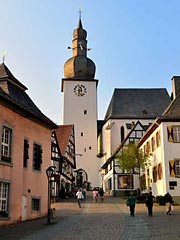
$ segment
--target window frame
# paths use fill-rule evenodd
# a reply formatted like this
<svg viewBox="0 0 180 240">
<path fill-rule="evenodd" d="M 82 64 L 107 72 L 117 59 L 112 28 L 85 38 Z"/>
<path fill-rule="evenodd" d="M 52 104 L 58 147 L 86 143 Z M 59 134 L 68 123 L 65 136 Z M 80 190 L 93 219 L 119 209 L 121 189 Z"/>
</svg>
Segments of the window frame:
<svg viewBox="0 0 180 240">
<path fill-rule="evenodd" d="M 176 177 L 180 177 L 180 159 L 176 159 L 174 160 L 174 164 L 175 164 L 175 175 Z M 178 168 L 178 171 L 177 171 Z M 178 172 L 178 173 L 177 173 Z"/>
<path fill-rule="evenodd" d="M 9 217 L 9 197 L 10 187 L 10 183 L 8 182 L 0 181 L 0 218 L 7 217 Z M 3 196 L 4 195 L 6 196 Z"/>
<path fill-rule="evenodd" d="M 157 131 L 156 134 L 156 147 L 159 147 L 161 144 L 161 138 L 160 131 Z"/>
<path fill-rule="evenodd" d="M 2 126 L 1 143 L 1 162 L 5 162 L 10 163 L 12 162 L 11 156 L 12 148 L 12 128 L 8 127 L 4 125 Z M 8 130 L 8 135 L 7 133 Z"/>
<path fill-rule="evenodd" d="M 180 125 L 176 125 L 176 127 L 174 124 L 173 129 L 173 142 L 176 143 L 180 143 Z"/>
<path fill-rule="evenodd" d="M 133 174 L 118 174 L 118 179 L 117 177 L 118 185 L 118 189 L 133 189 L 134 187 L 134 185 Z M 123 186 L 124 183 L 124 188 Z"/>
<path fill-rule="evenodd" d="M 154 152 L 156 148 L 154 147 L 156 147 L 155 142 L 155 140 L 154 135 L 151 139 L 151 148 L 152 152 Z"/>
<path fill-rule="evenodd" d="M 156 165 L 154 165 L 152 169 L 153 183 L 156 183 L 158 179 L 158 166 Z"/>
<path fill-rule="evenodd" d="M 41 198 L 39 197 L 32 196 L 31 201 L 31 211 L 34 212 L 39 213 L 41 210 Z"/>
<path fill-rule="evenodd" d="M 29 151 L 29 143 L 28 139 L 25 138 L 24 141 L 23 156 L 23 167 L 26 168 L 28 167 Z"/>
<path fill-rule="evenodd" d="M 121 144 L 124 140 L 125 136 L 125 131 L 124 126 L 121 126 L 120 129 L 120 138 Z"/>
<path fill-rule="evenodd" d="M 42 149 L 42 145 L 35 142 L 33 144 L 33 166 L 32 166 L 34 171 L 41 171 L 42 159 L 42 151 L 43 153 Z"/>
</svg>

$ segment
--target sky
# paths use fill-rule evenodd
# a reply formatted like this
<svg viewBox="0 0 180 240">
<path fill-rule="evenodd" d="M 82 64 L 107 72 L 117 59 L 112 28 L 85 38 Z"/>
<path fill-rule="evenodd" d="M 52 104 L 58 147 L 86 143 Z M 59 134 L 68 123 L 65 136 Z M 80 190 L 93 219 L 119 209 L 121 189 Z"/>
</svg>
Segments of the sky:
<svg viewBox="0 0 180 240">
<path fill-rule="evenodd" d="M 179 16 L 180 0 L 68 0 L 0 0 L 0 10 L 1 14 L 0 27 L 1 31 L 0 38 L 0 61 L 2 64 L 3 58 L 3 53 L 5 53 L 5 64 L 17 79 L 28 88 L 27 93 L 42 112 L 53 121 L 57 124 L 62 124 L 62 104 L 61 81 L 64 76 L 64 64 L 72 55 L 72 51 L 66 48 L 72 44 L 73 30 L 77 28 L 79 17 L 79 9 L 81 9 L 81 16 L 83 27 L 87 32 L 88 47 L 92 49 L 88 53 L 88 57 L 93 60 L 96 65 L 96 73 L 95 78 L 99 80 L 97 92 L 98 106 L 98 119 L 104 119 L 107 109 L 115 88 L 166 88 L 171 95 L 171 77 L 180 75 L 180 20 Z"/>
</svg>

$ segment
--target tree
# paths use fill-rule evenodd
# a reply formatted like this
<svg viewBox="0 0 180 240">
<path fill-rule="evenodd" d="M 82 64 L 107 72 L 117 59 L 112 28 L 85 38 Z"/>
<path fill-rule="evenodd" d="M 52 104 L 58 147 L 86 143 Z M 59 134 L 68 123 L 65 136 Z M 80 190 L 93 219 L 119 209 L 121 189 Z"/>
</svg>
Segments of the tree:
<svg viewBox="0 0 180 240">
<path fill-rule="evenodd" d="M 118 164 L 120 169 L 127 172 L 128 174 L 133 173 L 134 168 L 135 169 L 138 169 L 140 175 L 140 169 L 144 169 L 145 167 L 146 166 L 150 164 L 149 159 L 149 158 L 151 155 L 152 154 L 148 151 L 149 152 L 145 153 L 140 149 L 138 147 L 136 143 L 130 143 L 126 145 L 125 144 L 122 150 L 117 154 L 116 153 L 115 159 L 117 159 L 117 164 Z"/>
</svg>

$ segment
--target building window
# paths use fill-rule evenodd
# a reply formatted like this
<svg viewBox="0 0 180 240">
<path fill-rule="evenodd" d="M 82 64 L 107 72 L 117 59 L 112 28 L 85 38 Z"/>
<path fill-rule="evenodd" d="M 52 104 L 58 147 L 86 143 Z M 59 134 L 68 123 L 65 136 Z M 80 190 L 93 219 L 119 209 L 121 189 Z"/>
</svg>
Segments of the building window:
<svg viewBox="0 0 180 240">
<path fill-rule="evenodd" d="M 81 136 L 83 136 L 83 132 L 81 132 Z"/>
<path fill-rule="evenodd" d="M 159 130 L 156 134 L 156 143 L 157 147 L 160 146 L 161 143 L 160 138 L 160 134 Z"/>
<path fill-rule="evenodd" d="M 121 134 L 121 142 L 123 142 L 124 138 L 124 126 L 121 126 L 120 130 Z"/>
<path fill-rule="evenodd" d="M 175 170 L 176 176 L 180 177 L 180 160 L 175 160 Z"/>
<path fill-rule="evenodd" d="M 153 169 L 153 182 L 156 182 L 157 180 L 157 175 L 158 175 L 157 171 L 157 167 L 156 165 Z"/>
<path fill-rule="evenodd" d="M 147 169 L 147 188 L 150 189 L 150 185 L 151 181 L 150 176 L 150 171 L 151 170 Z"/>
<path fill-rule="evenodd" d="M 118 188 L 121 189 L 133 189 L 133 176 L 131 175 L 119 175 L 118 178 Z"/>
<path fill-rule="evenodd" d="M 8 217 L 9 215 L 8 209 L 9 201 L 9 183 L 1 182 L 0 183 L 0 217 Z"/>
<path fill-rule="evenodd" d="M 151 139 L 151 145 L 152 153 L 155 149 L 155 140 L 153 136 Z"/>
<path fill-rule="evenodd" d="M 84 115 L 88 114 L 87 113 L 87 110 L 84 110 Z"/>
<path fill-rule="evenodd" d="M 158 178 L 161 179 L 162 179 L 162 173 L 163 175 L 162 167 L 162 163 L 159 163 L 158 166 Z"/>
<path fill-rule="evenodd" d="M 173 126 L 173 138 L 174 142 L 180 142 L 180 126 Z"/>
<path fill-rule="evenodd" d="M 146 153 L 149 154 L 150 152 L 150 144 L 151 143 L 147 142 L 146 149 Z"/>
<path fill-rule="evenodd" d="M 39 212 L 40 210 L 40 199 L 38 198 L 32 198 L 32 211 L 35 212 L 33 211 Z"/>
<path fill-rule="evenodd" d="M 2 134 L 2 138 L 1 153 L 1 161 L 7 162 L 11 163 L 11 149 L 12 135 L 12 131 L 11 129 L 4 126 L 3 125 Z"/>
<path fill-rule="evenodd" d="M 144 174 L 140 176 L 140 188 L 141 190 L 145 190 L 146 188 L 146 175 Z"/>
<path fill-rule="evenodd" d="M 23 160 L 23 167 L 25 167 L 26 169 L 28 161 L 29 157 L 29 147 L 28 140 L 26 139 L 24 139 L 24 145 Z"/>
<path fill-rule="evenodd" d="M 36 170 L 40 171 L 41 170 L 42 158 L 42 150 L 41 145 L 37 144 L 34 143 L 33 150 L 33 169 Z"/>
</svg>

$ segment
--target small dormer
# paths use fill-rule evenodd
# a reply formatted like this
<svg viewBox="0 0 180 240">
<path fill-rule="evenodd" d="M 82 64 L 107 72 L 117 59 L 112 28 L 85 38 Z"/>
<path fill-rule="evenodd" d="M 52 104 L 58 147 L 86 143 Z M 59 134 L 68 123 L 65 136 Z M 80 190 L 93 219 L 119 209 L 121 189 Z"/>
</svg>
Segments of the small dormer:
<svg viewBox="0 0 180 240">
<path fill-rule="evenodd" d="M 3 63 L 1 64 L 0 65 L 0 86 L 2 90 L 8 94 L 9 94 L 10 90 L 10 85 L 14 85 L 15 86 L 23 91 L 26 91 L 27 90 L 26 86 L 25 86 L 16 79 L 4 63 Z"/>
</svg>

